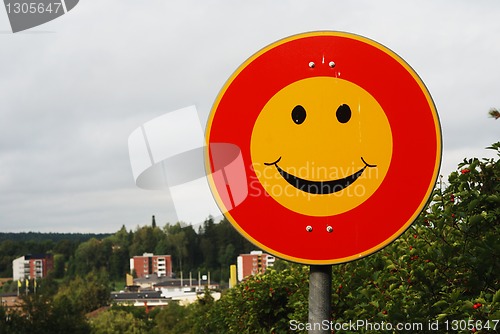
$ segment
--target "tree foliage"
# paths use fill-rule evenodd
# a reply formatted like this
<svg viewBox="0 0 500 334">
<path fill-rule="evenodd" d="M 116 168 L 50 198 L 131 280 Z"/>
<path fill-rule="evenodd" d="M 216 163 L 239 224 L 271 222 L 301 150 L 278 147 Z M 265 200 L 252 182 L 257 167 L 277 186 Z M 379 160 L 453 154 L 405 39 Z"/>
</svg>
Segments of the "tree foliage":
<svg viewBox="0 0 500 334">
<path fill-rule="evenodd" d="M 22 334 L 26 333 L 43 334 L 62 334 L 66 333 L 85 334 L 89 333 L 90 328 L 83 314 L 78 311 L 73 304 L 66 299 L 61 300 L 57 303 L 52 302 L 51 296 L 43 294 L 31 294 L 24 296 L 21 310 L 8 310 L 4 307 L 0 305 L 0 334 Z"/>
<path fill-rule="evenodd" d="M 56 303 L 62 300 L 67 300 L 79 311 L 83 313 L 88 313 L 101 307 L 109 304 L 111 290 L 109 277 L 106 271 L 101 270 L 100 272 L 93 271 L 82 277 L 78 276 L 60 287 L 54 298 Z"/>
<path fill-rule="evenodd" d="M 141 334 L 146 332 L 146 324 L 140 319 L 134 316 L 133 313 L 118 309 L 111 309 L 101 313 L 96 317 L 90 320 L 92 334 Z"/>
<path fill-rule="evenodd" d="M 197 299 L 197 301 L 186 306 L 182 306 L 175 302 L 170 303 L 165 307 L 161 308 L 154 317 L 154 323 L 155 325 L 150 332 L 152 334 L 177 334 L 200 333 L 216 333 L 206 326 L 210 323 L 207 318 L 209 315 L 209 311 L 214 307 L 214 300 L 207 288 L 204 294 Z"/>
</svg>

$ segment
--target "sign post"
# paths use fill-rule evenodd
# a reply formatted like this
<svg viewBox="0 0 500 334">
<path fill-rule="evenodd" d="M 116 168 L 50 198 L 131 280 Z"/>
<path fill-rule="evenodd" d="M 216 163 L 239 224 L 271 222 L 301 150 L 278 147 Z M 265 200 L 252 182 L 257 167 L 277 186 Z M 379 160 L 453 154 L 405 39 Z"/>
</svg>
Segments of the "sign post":
<svg viewBox="0 0 500 334">
<path fill-rule="evenodd" d="M 329 326 L 325 326 L 325 320 L 329 322 L 331 315 L 331 293 L 332 271 L 332 265 L 310 265 L 309 294 L 308 321 L 311 326 L 310 334 L 330 334 Z M 314 324 L 319 324 L 315 326 Z"/>
<path fill-rule="evenodd" d="M 262 49 L 245 61 L 226 82 L 214 103 L 207 125 L 205 161 L 210 186 L 220 210 L 239 232 L 261 249 L 283 259 L 310 265 L 310 321 L 329 321 L 331 265 L 352 261 L 369 255 L 388 245 L 407 229 L 425 206 L 433 190 L 439 171 L 441 156 L 441 131 L 437 112 L 429 93 L 418 75 L 403 59 L 387 48 L 365 37 L 342 32 L 320 31 L 295 35 L 276 42 Z"/>
</svg>

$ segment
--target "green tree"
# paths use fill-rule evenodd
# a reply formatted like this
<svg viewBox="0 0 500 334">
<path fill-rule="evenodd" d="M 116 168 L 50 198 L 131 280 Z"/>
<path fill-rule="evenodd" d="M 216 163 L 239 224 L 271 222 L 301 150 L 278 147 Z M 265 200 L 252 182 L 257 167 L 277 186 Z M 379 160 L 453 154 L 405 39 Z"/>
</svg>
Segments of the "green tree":
<svg viewBox="0 0 500 334">
<path fill-rule="evenodd" d="M 62 254 L 64 257 L 65 261 L 68 261 L 69 259 L 74 253 L 77 247 L 77 243 L 73 241 L 66 239 L 62 240 L 60 240 L 54 247 L 54 253 L 58 254 Z"/>
<path fill-rule="evenodd" d="M 174 302 L 170 303 L 159 312 L 154 319 L 156 326 L 152 332 L 155 334 L 183 334 L 192 333 L 191 329 L 193 325 L 188 317 L 191 313 L 191 306 L 186 307 L 182 306 Z"/>
<path fill-rule="evenodd" d="M 9 310 L 8 308 L 3 305 L 0 305 L 0 334 L 22 334 L 26 333 L 27 323 L 26 318 L 22 316 L 19 312 L 13 310 Z"/>
<path fill-rule="evenodd" d="M 109 237 L 113 245 L 123 249 L 128 249 L 130 246 L 132 239 L 131 241 L 131 236 L 134 236 L 128 233 L 125 225 L 122 225 L 122 227 L 116 233 Z"/>
<path fill-rule="evenodd" d="M 36 282 L 37 286 L 36 291 L 37 294 L 40 294 L 48 296 L 53 296 L 57 293 L 59 288 L 59 284 L 57 280 L 54 278 L 53 271 L 46 277 L 41 279 L 37 279 Z"/>
<path fill-rule="evenodd" d="M 1 293 L 6 293 L 13 292 L 17 291 L 18 284 L 17 281 L 13 281 L 11 280 L 9 281 L 4 283 L 0 290 Z"/>
<path fill-rule="evenodd" d="M 146 332 L 146 324 L 140 319 L 136 318 L 133 314 L 123 310 L 110 309 L 100 313 L 94 318 L 89 321 L 92 329 L 91 334 L 142 334 Z"/>
<path fill-rule="evenodd" d="M 55 256 L 54 254 L 54 266 L 52 274 L 54 278 L 63 278 L 65 274 L 65 267 L 66 263 L 64 255 L 60 254 L 56 254 Z"/>
<path fill-rule="evenodd" d="M 109 274 L 111 279 L 116 280 L 120 280 L 124 278 L 126 274 L 129 270 L 129 260 L 128 253 L 129 255 L 128 249 L 117 247 L 113 247 L 112 253 L 109 260 Z"/>
<path fill-rule="evenodd" d="M 11 240 L 6 240 L 0 243 L 0 277 L 12 277 L 12 261 L 22 252 L 20 243 L 17 243 Z"/>
<path fill-rule="evenodd" d="M 94 238 L 82 243 L 76 249 L 73 261 L 75 268 L 75 275 L 84 276 L 90 272 L 99 270 L 103 268 L 109 269 L 109 262 L 112 252 L 112 245 L 111 241 L 107 239 L 103 240 L 99 240 Z"/>
<path fill-rule="evenodd" d="M 188 254 L 188 241 L 185 233 L 181 224 L 179 223 L 172 225 L 167 224 L 165 227 L 166 241 L 168 245 L 170 245 L 173 251 L 173 259 L 177 259 L 178 269 L 181 273 L 183 270 L 183 264 Z"/>
<path fill-rule="evenodd" d="M 163 231 L 157 227 L 147 226 L 138 227 L 133 234 L 133 238 L 132 242 L 130 246 L 130 256 L 141 255 L 144 253 L 154 253 L 158 243 L 164 236 Z"/>
<path fill-rule="evenodd" d="M 199 234 L 201 235 L 200 240 L 200 249 L 203 256 L 204 260 L 203 264 L 206 269 L 214 268 L 218 268 L 217 257 L 217 249 L 214 240 L 216 240 L 216 233 L 214 219 L 210 217 L 205 220 L 203 224 L 200 228 Z"/>
<path fill-rule="evenodd" d="M 129 271 L 129 259 L 131 240 L 130 235 L 127 231 L 125 226 L 123 224 L 122 227 L 114 234 L 106 239 L 107 242 L 111 244 L 111 254 L 109 260 L 109 274 L 111 279 L 118 280 L 122 279 Z"/>
<path fill-rule="evenodd" d="M 67 300 L 61 300 L 56 304 L 48 295 L 42 294 L 30 294 L 23 297 L 22 310 L 10 310 L 8 312 L 0 305 L 0 333 L 11 334 L 22 334 L 26 333 L 41 334 L 64 334 L 68 333 L 83 334 L 88 334 L 90 329 L 83 314 L 77 311 L 72 304 L 67 302 Z"/>
<path fill-rule="evenodd" d="M 106 271 L 102 270 L 98 272 L 92 271 L 83 278 L 79 276 L 76 277 L 68 283 L 61 286 L 54 298 L 55 302 L 67 299 L 77 310 L 86 313 L 93 311 L 101 307 L 109 304 L 111 290 L 110 285 L 109 276 Z"/>
<path fill-rule="evenodd" d="M 199 236 L 191 225 L 183 226 L 183 231 L 185 234 L 187 243 L 187 247 L 188 251 L 186 256 L 183 262 L 183 268 L 185 272 L 192 271 L 196 269 L 201 265 L 203 257 L 199 247 Z"/>
<path fill-rule="evenodd" d="M 154 318 L 155 327 L 151 331 L 152 334 L 174 334 L 207 333 L 218 333 L 213 331 L 211 327 L 207 327 L 207 318 L 209 315 L 209 310 L 214 306 L 214 300 L 207 288 L 203 295 L 198 298 L 195 302 L 183 307 L 177 303 L 170 303 L 159 311 Z"/>
</svg>

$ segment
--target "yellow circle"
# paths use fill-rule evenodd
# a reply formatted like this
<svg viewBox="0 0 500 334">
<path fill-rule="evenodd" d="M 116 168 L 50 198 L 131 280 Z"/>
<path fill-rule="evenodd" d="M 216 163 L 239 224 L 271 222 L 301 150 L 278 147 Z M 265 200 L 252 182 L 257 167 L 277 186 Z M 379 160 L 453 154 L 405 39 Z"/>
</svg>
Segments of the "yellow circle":
<svg viewBox="0 0 500 334">
<path fill-rule="evenodd" d="M 270 99 L 260 113 L 254 125 L 250 147 L 253 168 L 258 179 L 268 195 L 285 207 L 295 212 L 312 216 L 329 216 L 349 211 L 367 200 L 379 187 L 388 171 L 392 155 L 392 135 L 390 125 L 384 111 L 375 99 L 366 91 L 356 84 L 342 79 L 330 77 L 312 77 L 295 82 L 283 88 Z"/>
</svg>

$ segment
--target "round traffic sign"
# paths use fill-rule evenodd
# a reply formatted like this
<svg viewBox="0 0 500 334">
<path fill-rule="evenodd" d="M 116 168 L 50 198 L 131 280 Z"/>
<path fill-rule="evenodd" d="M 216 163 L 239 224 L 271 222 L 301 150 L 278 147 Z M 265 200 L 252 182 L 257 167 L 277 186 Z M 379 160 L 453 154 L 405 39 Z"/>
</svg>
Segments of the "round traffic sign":
<svg viewBox="0 0 500 334">
<path fill-rule="evenodd" d="M 206 166 L 211 189 L 221 210 L 238 231 L 259 247 L 281 258 L 308 264 L 332 264 L 350 261 L 370 254 L 384 247 L 406 230 L 424 207 L 433 189 L 439 170 L 441 155 L 441 136 L 438 116 L 430 94 L 414 70 L 402 59 L 389 49 L 365 37 L 341 32 L 322 31 L 295 35 L 276 42 L 259 51 L 242 64 L 224 85 L 213 106 L 206 130 L 207 149 Z"/>
</svg>

